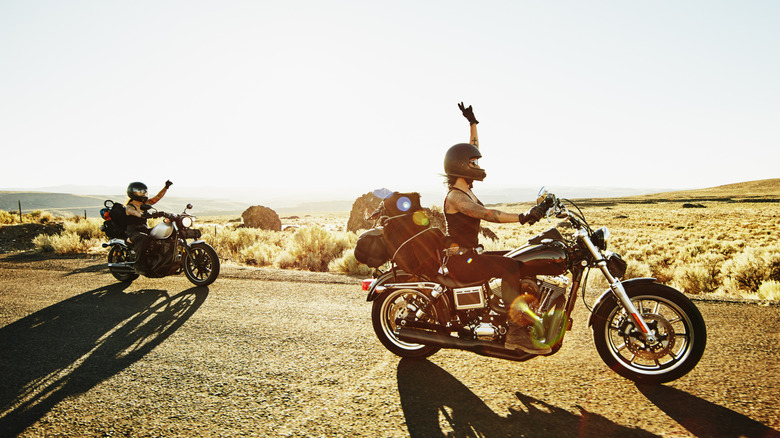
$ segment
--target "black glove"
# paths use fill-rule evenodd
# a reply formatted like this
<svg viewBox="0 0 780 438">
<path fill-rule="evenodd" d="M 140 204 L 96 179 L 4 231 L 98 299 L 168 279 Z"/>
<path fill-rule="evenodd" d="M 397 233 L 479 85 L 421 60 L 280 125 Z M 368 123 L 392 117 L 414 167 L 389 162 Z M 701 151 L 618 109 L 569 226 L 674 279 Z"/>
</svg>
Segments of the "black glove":
<svg viewBox="0 0 780 438">
<path fill-rule="evenodd" d="M 165 184 L 165 188 L 168 189 L 173 183 L 169 180 L 167 180 Z"/>
<path fill-rule="evenodd" d="M 458 104 L 459 109 L 461 110 L 464 117 L 469 121 L 470 125 L 477 124 L 479 123 L 476 119 L 474 115 L 473 110 L 471 105 L 467 107 L 464 106 L 463 102 L 462 102 Z"/>
<path fill-rule="evenodd" d="M 519 222 L 522 224 L 526 224 L 532 225 L 539 221 L 543 217 L 545 216 L 546 210 L 543 206 L 539 205 L 532 207 L 528 212 L 519 215 Z"/>
</svg>

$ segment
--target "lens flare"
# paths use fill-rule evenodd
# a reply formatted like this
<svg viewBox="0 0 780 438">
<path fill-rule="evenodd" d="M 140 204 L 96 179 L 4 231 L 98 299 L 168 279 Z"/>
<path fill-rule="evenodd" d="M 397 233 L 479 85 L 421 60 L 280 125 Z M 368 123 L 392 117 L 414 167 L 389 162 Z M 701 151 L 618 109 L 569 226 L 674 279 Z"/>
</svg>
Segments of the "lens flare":
<svg viewBox="0 0 780 438">
<path fill-rule="evenodd" d="M 407 197 L 402 197 L 400 198 L 399 198 L 396 205 L 399 210 L 402 211 L 406 212 L 407 211 L 411 208 L 412 204 L 411 200 Z"/>
<path fill-rule="evenodd" d="M 417 210 L 419 211 L 414 212 L 412 216 L 412 218 L 415 224 L 421 226 L 427 226 L 431 223 L 426 212 L 422 210 Z"/>
</svg>

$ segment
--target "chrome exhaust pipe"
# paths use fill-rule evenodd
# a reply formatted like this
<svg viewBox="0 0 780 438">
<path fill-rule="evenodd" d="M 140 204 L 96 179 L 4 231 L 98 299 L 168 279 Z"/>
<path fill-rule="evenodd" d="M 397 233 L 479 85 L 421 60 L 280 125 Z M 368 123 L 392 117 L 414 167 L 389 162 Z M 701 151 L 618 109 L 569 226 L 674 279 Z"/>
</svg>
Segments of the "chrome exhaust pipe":
<svg viewBox="0 0 780 438">
<path fill-rule="evenodd" d="M 108 268 L 111 270 L 118 272 L 134 272 L 134 262 L 122 262 L 120 263 L 108 263 Z"/>
<path fill-rule="evenodd" d="M 504 348 L 501 344 L 486 341 L 462 339 L 451 336 L 447 334 L 438 333 L 402 327 L 398 331 L 398 339 L 402 341 L 434 346 L 442 348 L 448 348 L 466 350 L 485 356 L 517 361 L 524 361 L 537 356 L 532 354 Z"/>
</svg>

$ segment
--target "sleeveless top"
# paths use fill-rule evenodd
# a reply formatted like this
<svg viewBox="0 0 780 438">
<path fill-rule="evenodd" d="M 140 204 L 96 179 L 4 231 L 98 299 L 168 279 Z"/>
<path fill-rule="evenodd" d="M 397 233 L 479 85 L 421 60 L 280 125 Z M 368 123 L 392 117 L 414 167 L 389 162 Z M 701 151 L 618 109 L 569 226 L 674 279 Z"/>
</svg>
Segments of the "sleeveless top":
<svg viewBox="0 0 780 438">
<path fill-rule="evenodd" d="M 446 197 L 445 199 L 444 214 L 445 218 L 447 235 L 453 243 L 462 248 L 476 248 L 479 244 L 479 234 L 481 219 L 470 217 L 460 212 L 454 213 L 446 213 Z M 465 194 L 466 192 L 454 187 L 450 190 L 458 190 Z M 484 205 L 478 198 L 477 201 L 478 205 Z"/>
</svg>

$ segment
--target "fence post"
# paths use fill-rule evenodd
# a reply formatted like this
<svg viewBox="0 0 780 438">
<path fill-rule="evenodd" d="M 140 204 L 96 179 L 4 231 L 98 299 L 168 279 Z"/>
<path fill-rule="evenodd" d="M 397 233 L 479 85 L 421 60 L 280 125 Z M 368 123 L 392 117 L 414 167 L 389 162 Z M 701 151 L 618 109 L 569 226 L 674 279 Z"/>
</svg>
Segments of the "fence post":
<svg viewBox="0 0 780 438">
<path fill-rule="evenodd" d="M 19 214 L 20 224 L 23 221 L 22 216 L 22 211 L 21 204 L 20 200 L 18 200 Z"/>
</svg>

